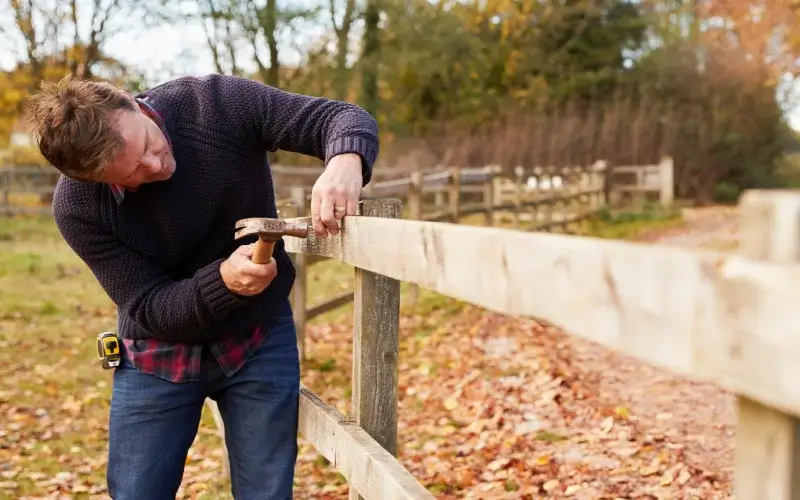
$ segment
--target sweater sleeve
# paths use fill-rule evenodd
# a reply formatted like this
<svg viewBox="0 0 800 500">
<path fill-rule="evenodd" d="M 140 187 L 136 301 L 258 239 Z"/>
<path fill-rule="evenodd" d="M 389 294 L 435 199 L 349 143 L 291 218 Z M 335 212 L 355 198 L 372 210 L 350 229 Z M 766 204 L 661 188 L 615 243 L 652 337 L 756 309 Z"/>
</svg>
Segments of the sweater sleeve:
<svg viewBox="0 0 800 500">
<path fill-rule="evenodd" d="M 365 185 L 370 181 L 373 167 L 379 151 L 379 136 L 377 123 L 373 116 L 359 106 L 346 102 L 288 92 L 253 80 L 231 76 L 215 75 L 221 80 L 214 90 L 223 102 L 227 101 L 232 103 L 231 107 L 247 110 L 247 116 L 252 125 L 251 129 L 266 150 L 273 152 L 279 149 L 308 155 L 324 160 L 326 165 L 331 158 L 339 154 L 350 153 L 358 154 L 362 160 L 362 173 Z"/>
<path fill-rule="evenodd" d="M 212 262 L 197 271 L 190 279 L 174 280 L 158 265 L 142 254 L 128 247 L 100 224 L 82 216 L 84 210 L 76 211 L 66 209 L 54 199 L 54 217 L 59 230 L 67 243 L 89 268 L 107 294 L 123 314 L 129 317 L 144 331 L 154 338 L 175 342 L 198 342 L 198 333 L 224 317 L 231 311 L 247 302 L 247 298 L 236 295 L 228 289 L 222 280 L 219 269 L 222 259 Z"/>
</svg>

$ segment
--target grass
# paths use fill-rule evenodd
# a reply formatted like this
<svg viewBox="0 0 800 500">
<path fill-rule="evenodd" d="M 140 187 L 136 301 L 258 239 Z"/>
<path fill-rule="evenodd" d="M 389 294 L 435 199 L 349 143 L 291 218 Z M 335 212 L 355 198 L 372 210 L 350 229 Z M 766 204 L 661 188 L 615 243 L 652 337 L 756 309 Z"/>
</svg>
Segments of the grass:
<svg viewBox="0 0 800 500">
<path fill-rule="evenodd" d="M 101 370 L 96 358 L 95 337 L 100 331 L 116 329 L 116 309 L 85 266 L 64 243 L 50 217 L 0 218 L 0 390 L 0 412 L 8 416 L 8 425 L 0 423 L 0 435 L 12 442 L 12 446 L 0 446 L 0 463 L 10 467 L 0 479 L 0 499 L 42 495 L 52 490 L 46 484 L 60 473 L 75 470 L 80 479 L 66 489 L 75 499 L 89 498 L 104 485 L 107 423 L 112 371 Z M 226 499 L 228 484 L 218 481 L 220 443 L 210 413 L 204 409 L 201 429 L 190 453 L 186 476 L 207 477 L 202 483 L 194 482 L 188 485 L 202 490 L 202 495 L 191 498 Z M 308 289 L 308 303 L 312 304 L 352 287 L 353 268 L 336 262 L 329 261 L 312 266 Z M 326 376 L 326 381 L 342 388 L 344 396 L 349 397 L 349 375 L 333 357 L 311 358 L 304 367 L 304 373 L 316 372 Z M 446 301 L 452 314 L 457 312 L 457 303 L 434 294 L 422 293 L 421 308 L 431 310 Z M 345 306 L 313 320 L 319 324 L 348 315 L 353 308 Z"/>
<path fill-rule="evenodd" d="M 60 237 L 50 217 L 0 218 L 0 407 L 0 456 L 0 499 L 61 493 L 77 499 L 102 497 L 105 480 L 106 435 L 112 371 L 101 370 L 96 358 L 95 337 L 100 331 L 116 329 L 115 308 L 83 263 L 73 254 Z M 204 409 L 200 432 L 190 451 L 184 485 L 185 498 L 228 499 L 228 484 L 219 480 L 221 449 L 211 415 Z M 347 408 L 350 392 L 349 363 L 313 344 L 302 374 L 314 391 L 326 391 L 327 398 L 339 398 L 340 408 Z M 605 237 L 626 237 L 644 229 L 679 223 L 675 215 L 650 213 L 634 216 L 624 212 L 606 213 L 590 224 L 590 234 Z M 352 288 L 352 267 L 328 261 L 312 265 L 307 289 L 309 306 Z M 461 312 L 464 303 L 421 289 L 418 303 L 412 306 L 405 300 L 409 285 L 403 282 L 403 316 L 431 317 L 435 311 L 436 324 L 445 324 Z M 409 338 L 403 339 L 403 359 L 416 355 L 411 347 L 427 341 L 436 325 L 421 324 Z M 352 304 L 330 312 L 310 322 L 310 328 L 347 321 L 352 315 Z M 316 455 L 313 462 L 303 467 L 328 468 L 315 482 L 333 487 L 344 479 Z M 414 360 L 434 375 L 442 366 L 443 360 Z M 312 480 L 297 473 L 307 489 Z M 301 453 L 310 453 L 306 442 Z M 548 441 L 552 436 L 539 437 Z"/>
</svg>

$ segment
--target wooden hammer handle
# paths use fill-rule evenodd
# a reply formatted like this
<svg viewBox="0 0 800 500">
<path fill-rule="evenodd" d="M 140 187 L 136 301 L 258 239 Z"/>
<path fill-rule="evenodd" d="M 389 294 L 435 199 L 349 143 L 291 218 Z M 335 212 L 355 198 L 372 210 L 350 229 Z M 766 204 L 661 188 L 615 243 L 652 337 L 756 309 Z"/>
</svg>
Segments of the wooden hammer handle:
<svg viewBox="0 0 800 500">
<path fill-rule="evenodd" d="M 259 238 L 256 243 L 253 254 L 251 258 L 251 262 L 258 264 L 265 264 L 269 262 L 272 257 L 273 251 L 276 241 L 270 241 Z"/>
</svg>

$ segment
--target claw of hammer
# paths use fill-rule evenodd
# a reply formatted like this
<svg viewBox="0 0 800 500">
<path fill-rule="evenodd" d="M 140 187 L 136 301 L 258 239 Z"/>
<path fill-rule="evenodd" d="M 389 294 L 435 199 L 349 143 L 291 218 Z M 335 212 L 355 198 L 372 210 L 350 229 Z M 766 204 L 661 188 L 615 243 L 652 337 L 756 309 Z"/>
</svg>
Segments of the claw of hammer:
<svg viewBox="0 0 800 500">
<path fill-rule="evenodd" d="M 275 243 L 284 236 L 292 236 L 304 238 L 308 236 L 310 226 L 308 222 L 304 222 L 285 220 L 273 218 L 259 218 L 258 217 L 242 219 L 237 221 L 235 227 L 237 230 L 234 236 L 236 240 L 251 235 L 258 235 L 259 239 L 256 243 L 255 249 L 251 259 L 254 263 L 262 264 L 267 263 L 271 259 Z"/>
</svg>

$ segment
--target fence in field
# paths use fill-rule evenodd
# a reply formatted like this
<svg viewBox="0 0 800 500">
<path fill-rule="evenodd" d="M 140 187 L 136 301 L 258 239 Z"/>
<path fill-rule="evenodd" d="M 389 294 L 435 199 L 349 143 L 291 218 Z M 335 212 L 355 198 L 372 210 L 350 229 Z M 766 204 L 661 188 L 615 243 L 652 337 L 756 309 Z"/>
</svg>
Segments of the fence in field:
<svg viewBox="0 0 800 500">
<path fill-rule="evenodd" d="M 749 191 L 741 197 L 742 243 L 739 255 L 574 236 L 400 219 L 401 203 L 398 199 L 366 199 L 359 215 L 344 219 L 341 234 L 326 239 L 286 237 L 288 252 L 338 260 L 355 268 L 355 317 L 353 337 L 352 415 L 343 415 L 303 385 L 300 404 L 300 432 L 348 479 L 351 500 L 428 499 L 434 498 L 395 457 L 397 453 L 399 290 L 400 280 L 501 313 L 544 320 L 584 339 L 689 377 L 710 381 L 738 395 L 736 498 L 740 500 L 788 500 L 800 497 L 796 464 L 800 458 L 800 363 L 800 314 L 797 285 L 800 280 L 800 192 Z"/>
<path fill-rule="evenodd" d="M 579 232 L 579 225 L 610 203 L 616 205 L 633 197 L 656 197 L 663 206 L 673 204 L 673 167 L 671 158 L 666 157 L 658 165 L 626 166 L 608 166 L 601 160 L 590 166 L 503 169 L 499 166 L 459 167 L 427 172 L 390 169 L 375 172 L 376 179 L 364 189 L 367 196 L 394 197 L 401 199 L 406 207 L 403 216 L 408 219 L 459 223 L 474 215 L 483 215 L 484 225 L 541 231 Z M 56 170 L 33 167 L 0 168 L 0 215 L 50 213 L 49 201 L 58 175 Z M 337 294 L 313 305 L 308 305 L 306 295 L 309 266 L 327 259 L 297 254 L 294 258 L 297 274 L 292 296 L 301 355 L 305 359 L 304 333 L 307 322 L 352 301 L 354 296 L 353 290 Z M 322 172 L 322 167 L 292 167 L 272 166 L 281 217 L 287 212 L 299 217 L 308 213 L 313 183 Z M 409 297 L 412 303 L 416 300 L 417 290 L 412 284 Z"/>
<path fill-rule="evenodd" d="M 673 204 L 672 160 L 666 157 L 660 164 L 635 167 L 623 166 L 609 169 L 603 161 L 587 167 L 535 168 L 528 170 L 518 167 L 509 172 L 497 166 L 454 168 L 432 172 L 410 172 L 407 176 L 372 183 L 365 189 L 367 196 L 392 197 L 401 199 L 405 208 L 403 217 L 407 219 L 457 223 L 472 215 L 483 215 L 484 225 L 539 231 L 579 232 L 578 226 L 609 204 L 609 199 L 622 200 L 654 194 L 664 207 Z M 352 301 L 355 292 L 340 293 L 309 307 L 306 295 L 309 267 L 325 258 L 299 254 L 294 257 L 297 274 L 292 297 L 301 356 L 305 359 L 304 333 L 307 322 Z M 310 205 L 311 185 L 323 170 L 313 167 L 298 169 L 274 167 L 275 183 L 282 214 L 287 211 L 297 216 L 307 215 Z M 409 297 L 412 304 L 417 298 L 417 288 L 411 284 Z M 635 176 L 632 180 L 625 177 L 632 172 Z"/>
<path fill-rule="evenodd" d="M 489 218 L 492 210 L 513 212 L 515 226 L 544 230 L 564 228 L 569 225 L 558 219 L 565 206 L 575 202 L 577 198 L 586 199 L 586 194 L 574 193 L 578 189 L 601 188 L 606 200 L 626 200 L 631 196 L 652 198 L 654 193 L 663 206 L 673 202 L 673 185 L 672 160 L 666 157 L 659 165 L 607 166 L 600 160 L 592 166 L 533 168 L 470 167 L 414 171 L 388 167 L 376 170 L 372 183 L 365 188 L 365 194 L 372 196 L 399 196 L 404 199 L 416 188 L 425 194 L 426 198 L 420 208 L 427 220 L 457 221 L 460 216 L 485 212 Z M 28 215 L 49 213 L 53 189 L 60 174 L 55 169 L 35 166 L 0 167 L 0 215 Z M 304 187 L 309 197 L 313 183 L 322 171 L 322 167 L 287 167 L 275 165 L 271 167 L 275 182 L 278 198 L 292 198 L 293 188 Z M 469 204 L 482 195 L 486 199 L 492 199 L 495 206 Z M 408 203 L 407 207 L 414 211 L 414 204 Z"/>
</svg>

